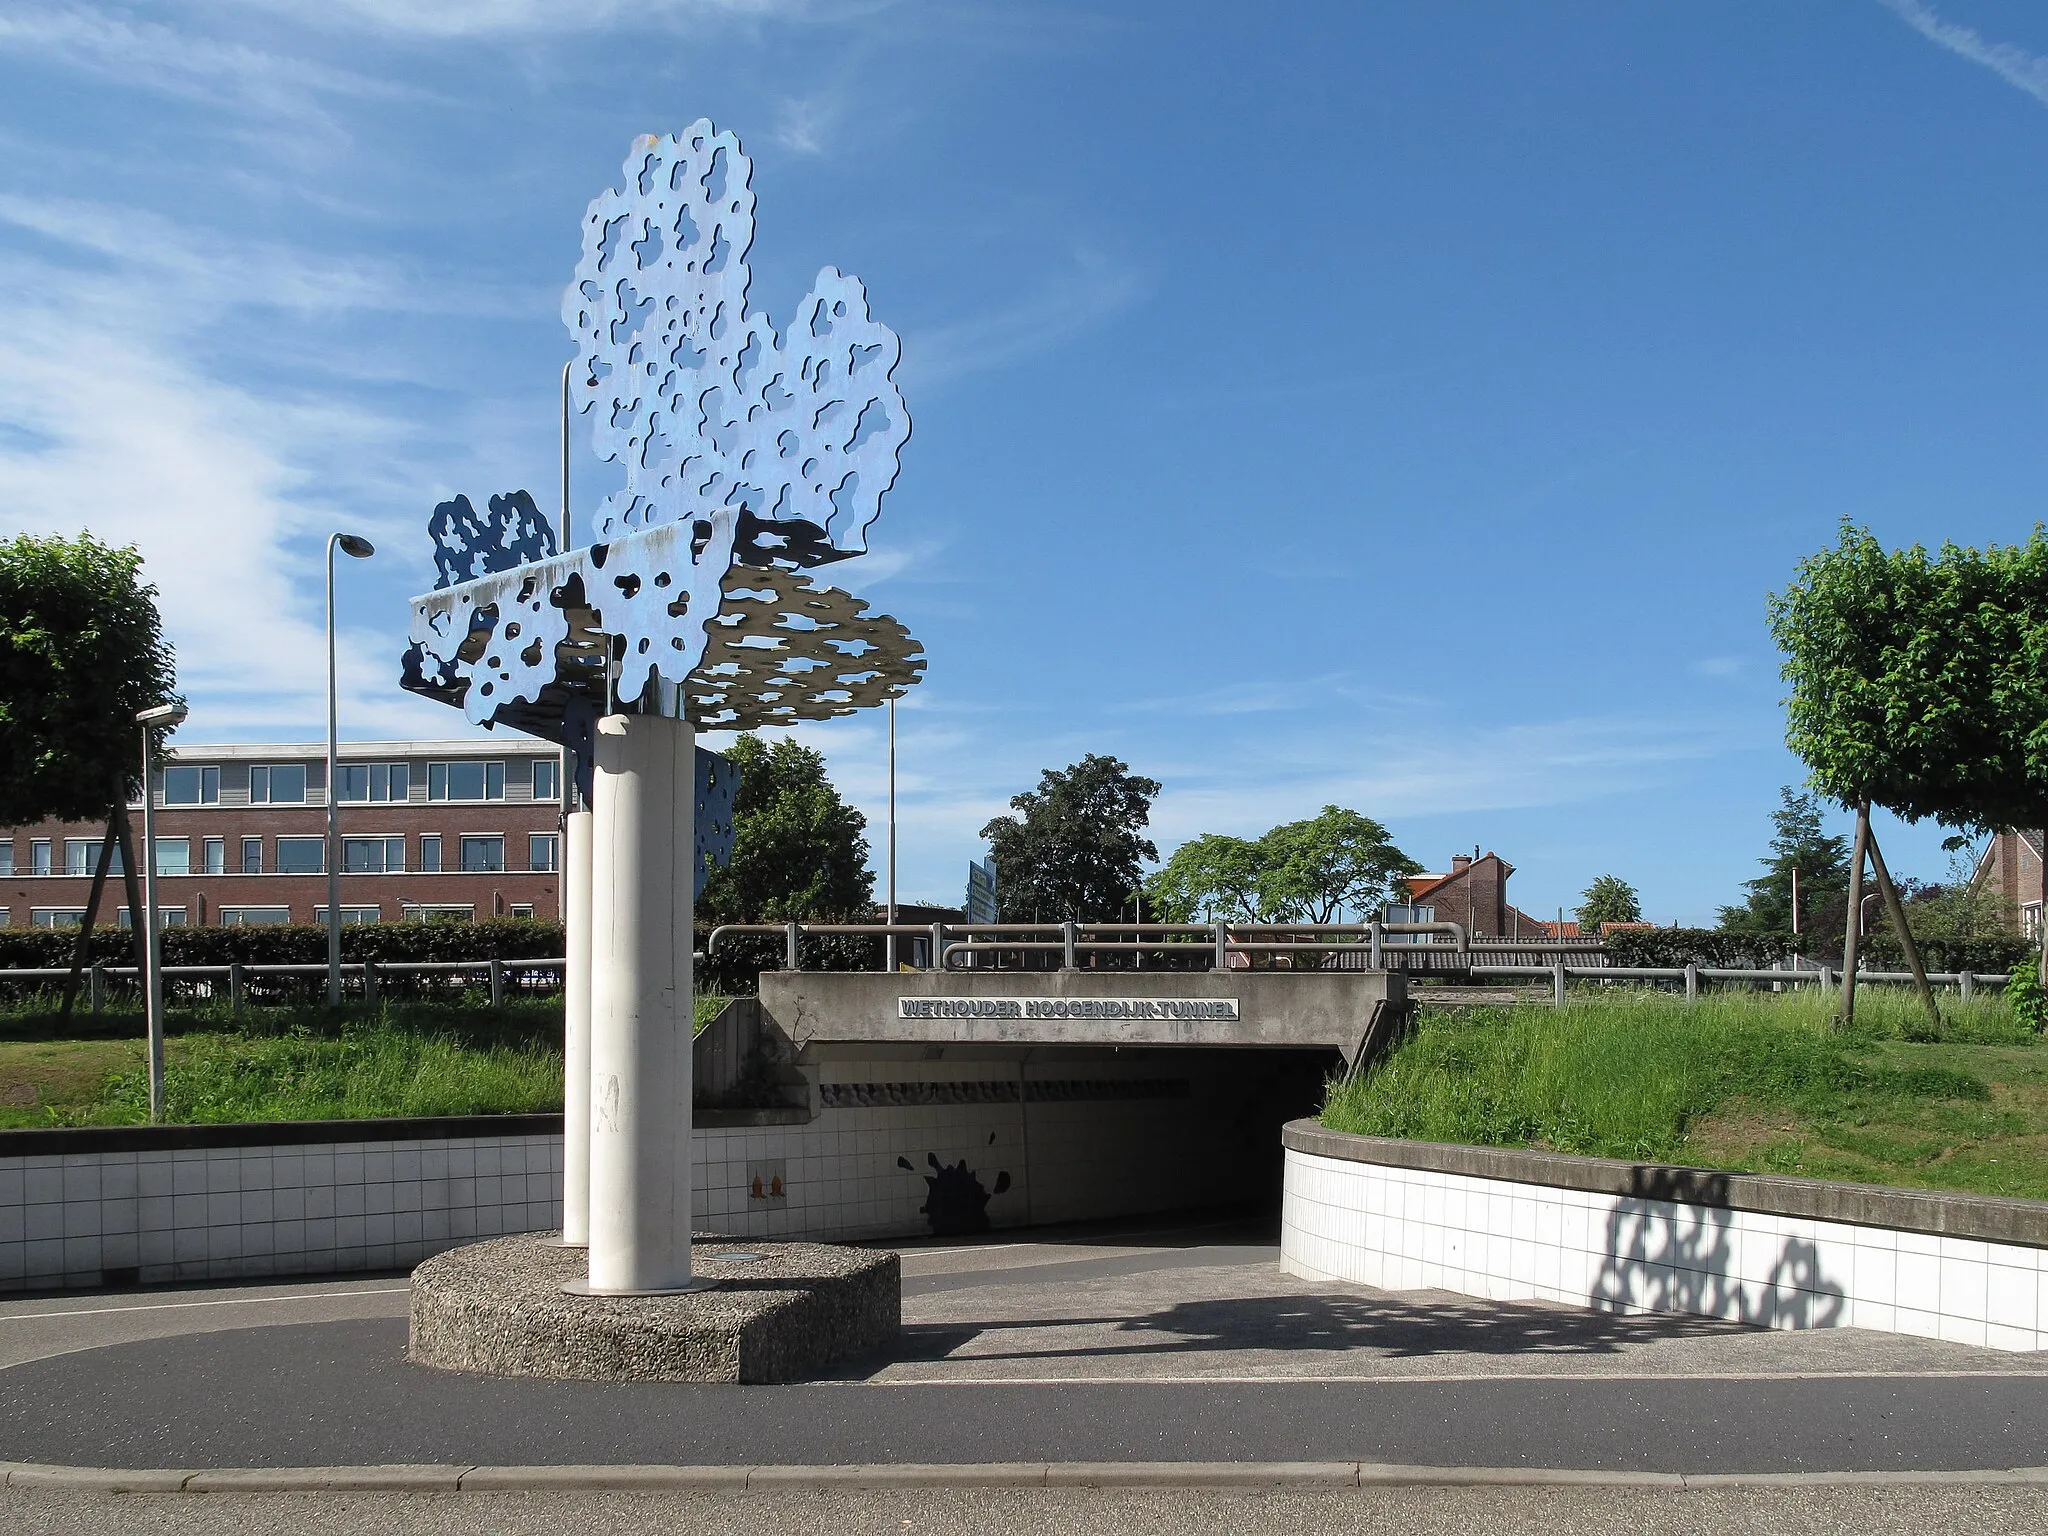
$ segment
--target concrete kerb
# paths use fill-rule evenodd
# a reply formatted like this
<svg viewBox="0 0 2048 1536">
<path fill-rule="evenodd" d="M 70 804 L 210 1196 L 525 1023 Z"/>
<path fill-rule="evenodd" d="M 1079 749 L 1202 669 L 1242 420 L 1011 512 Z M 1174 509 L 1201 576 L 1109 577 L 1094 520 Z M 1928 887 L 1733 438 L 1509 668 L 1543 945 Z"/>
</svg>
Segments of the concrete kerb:
<svg viewBox="0 0 2048 1536">
<path fill-rule="evenodd" d="M 1000 1488 L 1180 1488 L 1569 1486 L 1685 1492 L 1741 1487 L 1948 1486 L 2048 1486 L 2048 1467 L 1966 1470 L 1699 1474 L 1516 1467 L 1445 1467 L 1344 1462 L 1211 1462 L 1194 1461 L 766 1466 L 645 1465 L 473 1466 L 408 1465 L 190 1470 L 97 1468 L 0 1461 L 6 1487 L 87 1494 L 204 1493 L 663 1491 L 757 1491 L 813 1489 Z"/>
</svg>

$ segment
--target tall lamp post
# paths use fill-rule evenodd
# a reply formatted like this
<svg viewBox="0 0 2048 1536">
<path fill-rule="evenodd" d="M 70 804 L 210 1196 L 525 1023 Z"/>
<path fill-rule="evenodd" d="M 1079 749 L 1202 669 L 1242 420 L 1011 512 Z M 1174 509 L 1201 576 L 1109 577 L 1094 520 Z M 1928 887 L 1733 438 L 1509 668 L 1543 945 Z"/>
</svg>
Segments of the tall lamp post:
<svg viewBox="0 0 2048 1536">
<path fill-rule="evenodd" d="M 898 920 L 897 897 L 896 736 L 896 701 L 892 697 L 888 702 L 888 796 L 886 921 L 890 928 L 885 945 L 887 968 L 893 975 L 897 969 L 897 937 L 893 930 Z"/>
<path fill-rule="evenodd" d="M 340 955 L 341 951 L 340 866 L 337 693 L 334 556 L 337 547 L 352 558 L 363 559 L 374 555 L 374 546 L 367 540 L 350 533 L 332 533 L 326 545 L 327 753 L 326 824 L 327 915 L 328 923 L 328 1005 L 336 1008 L 341 1000 Z"/>
<path fill-rule="evenodd" d="M 148 1065 L 149 1112 L 152 1124 L 162 1119 L 165 1076 L 164 1002 L 156 885 L 156 854 L 154 836 L 154 810 L 155 788 L 152 761 L 155 732 L 177 728 L 188 716 L 183 704 L 166 704 L 139 711 L 135 718 L 142 729 L 143 884 L 144 962 L 144 988 Z"/>
</svg>

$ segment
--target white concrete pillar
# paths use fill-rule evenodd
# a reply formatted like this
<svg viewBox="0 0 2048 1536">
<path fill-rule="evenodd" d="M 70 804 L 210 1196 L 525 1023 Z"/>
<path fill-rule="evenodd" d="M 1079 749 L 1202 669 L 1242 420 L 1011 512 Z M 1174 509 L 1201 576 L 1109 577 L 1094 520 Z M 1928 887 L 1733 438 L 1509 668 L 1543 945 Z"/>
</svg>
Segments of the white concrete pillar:
<svg viewBox="0 0 2048 1536">
<path fill-rule="evenodd" d="M 587 1290 L 593 1293 L 645 1293 L 686 1289 L 691 1283 L 692 899 L 694 732 L 689 723 L 655 716 L 613 715 L 599 720 L 595 740 L 592 918 L 590 1198 Z"/>
<path fill-rule="evenodd" d="M 564 1184 L 561 1244 L 579 1247 L 589 1242 L 591 1087 L 591 960 L 593 815 L 588 808 L 570 810 L 565 818 L 563 863 L 560 878 L 565 939 L 564 1009 L 565 1013 Z"/>
</svg>

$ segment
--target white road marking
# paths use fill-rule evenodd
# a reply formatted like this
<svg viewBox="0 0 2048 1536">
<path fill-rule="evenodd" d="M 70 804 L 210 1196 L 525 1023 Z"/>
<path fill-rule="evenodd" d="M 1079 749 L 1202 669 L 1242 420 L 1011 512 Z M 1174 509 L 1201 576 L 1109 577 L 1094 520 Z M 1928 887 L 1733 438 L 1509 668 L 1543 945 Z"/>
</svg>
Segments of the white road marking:
<svg viewBox="0 0 2048 1536">
<path fill-rule="evenodd" d="M 1181 1375 L 1025 1377 L 927 1377 L 833 1381 L 818 1384 L 876 1387 L 1165 1385 L 1407 1385 L 1534 1381 L 1549 1382 L 1610 1382 L 1633 1383 L 1720 1381 L 1757 1382 L 1800 1380 L 2048 1380 L 2048 1370 L 1897 1370 L 1837 1371 L 1635 1373 L 1504 1372 L 1421 1375 Z M 963 1357 L 959 1364 L 971 1364 L 974 1357 Z"/>
<path fill-rule="evenodd" d="M 83 1308 L 31 1313 L 0 1313 L 0 1322 L 75 1317 L 121 1313 L 223 1306 L 298 1302 L 307 1300 L 407 1294 L 410 1286 L 304 1293 L 274 1296 L 238 1297 L 212 1300 L 160 1303 L 139 1303 L 135 1305 Z"/>
</svg>

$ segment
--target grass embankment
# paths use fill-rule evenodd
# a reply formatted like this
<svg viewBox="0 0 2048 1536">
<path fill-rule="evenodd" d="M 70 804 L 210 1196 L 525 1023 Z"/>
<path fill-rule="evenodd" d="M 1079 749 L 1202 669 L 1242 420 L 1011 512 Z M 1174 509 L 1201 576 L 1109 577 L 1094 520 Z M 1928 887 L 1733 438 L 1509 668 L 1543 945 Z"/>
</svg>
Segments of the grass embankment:
<svg viewBox="0 0 2048 1536">
<path fill-rule="evenodd" d="M 562 1103 L 561 1000 L 512 1000 L 498 1010 L 472 998 L 461 1002 L 395 1002 L 332 1012 L 320 1007 L 249 1008 L 237 1019 L 221 1008 L 179 1009 L 171 1013 L 166 1054 L 167 1121 L 185 1123 L 484 1114 L 557 1111 Z M 41 1002 L 0 1009 L 0 1129 L 143 1123 L 148 1119 L 142 1015 L 115 1009 L 62 1025 Z M 729 999 L 697 997 L 694 1026 L 700 1031 Z"/>
<path fill-rule="evenodd" d="M 1832 995 L 1755 993 L 1711 995 L 1692 1007 L 1660 994 L 1576 998 L 1563 1009 L 1541 1006 L 1424 1010 L 1414 1035 L 1368 1078 L 1332 1090 L 1322 1118 L 1332 1129 L 1423 1140 L 1544 1148 L 1569 1153 L 2048 1199 L 2048 1046 L 2015 1020 L 2001 998 L 1943 999 L 1944 1025 L 1935 1033 L 1910 993 L 1869 988 L 1859 993 L 1857 1026 L 1846 1033 L 1831 1027 Z"/>
</svg>

